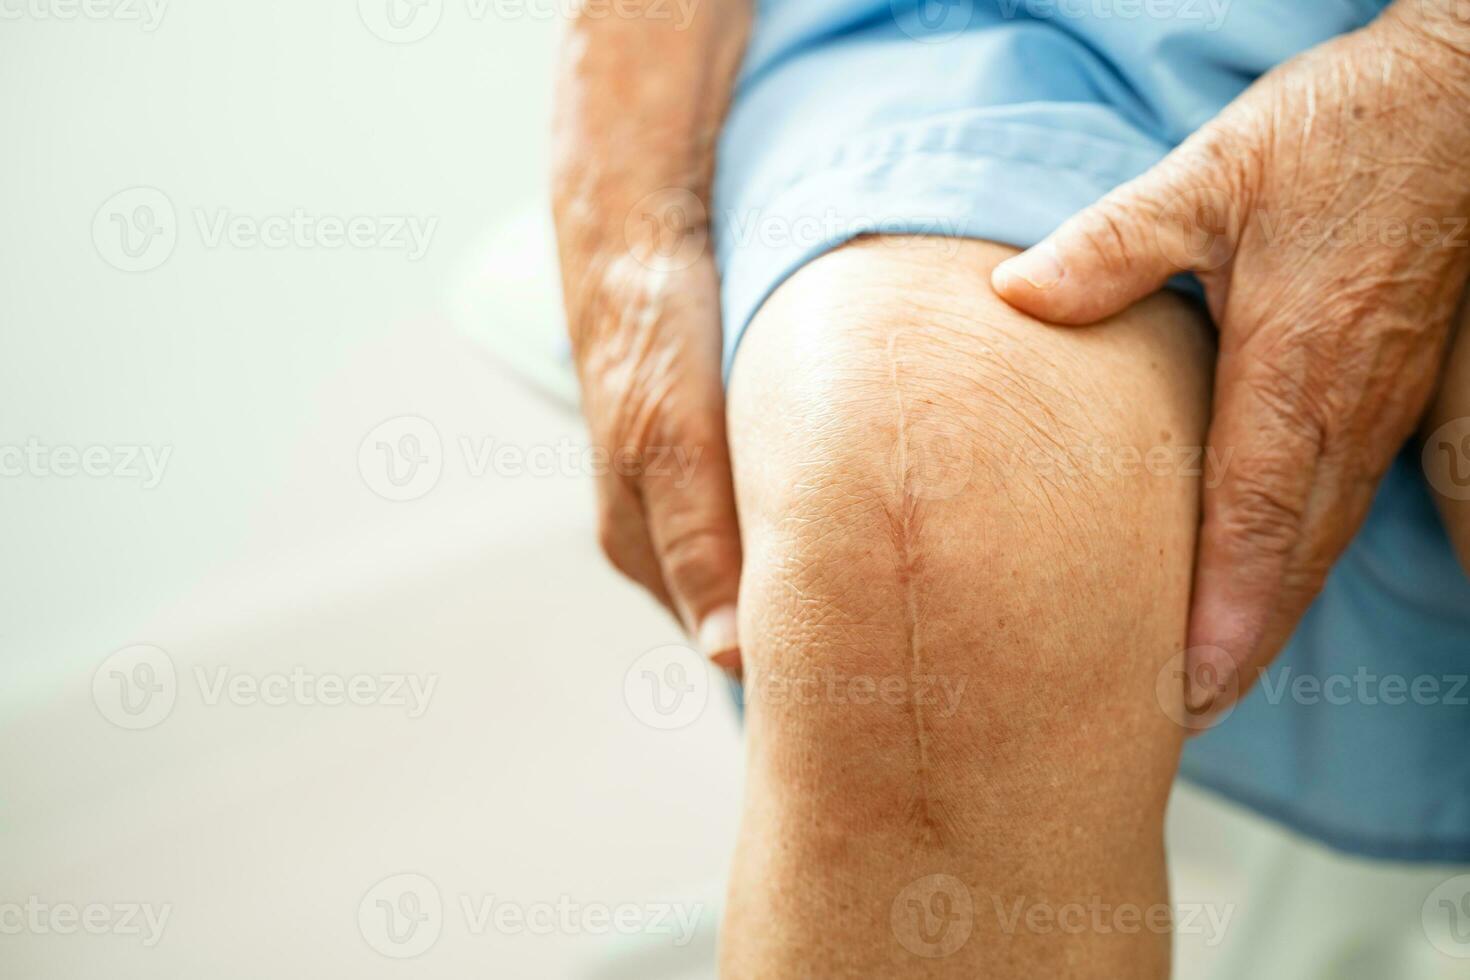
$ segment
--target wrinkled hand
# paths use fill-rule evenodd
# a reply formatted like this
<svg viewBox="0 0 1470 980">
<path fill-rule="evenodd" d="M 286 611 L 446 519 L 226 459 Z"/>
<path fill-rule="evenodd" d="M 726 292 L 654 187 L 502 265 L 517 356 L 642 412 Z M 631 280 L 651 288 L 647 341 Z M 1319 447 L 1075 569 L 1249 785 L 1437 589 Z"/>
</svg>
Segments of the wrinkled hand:
<svg viewBox="0 0 1470 980">
<path fill-rule="evenodd" d="M 1219 486 L 1206 487 L 1187 645 L 1190 709 L 1217 713 L 1233 701 L 1279 651 L 1364 518 L 1380 478 L 1417 424 L 1436 385 L 1453 313 L 1470 271 L 1470 25 L 1447 18 L 1431 0 L 1403 0 L 1369 28 L 1310 51 L 1266 76 L 1159 165 L 1066 223 L 1048 240 L 996 269 L 993 286 L 1009 303 L 1045 321 L 1090 324 L 1127 308 L 1184 269 L 1198 273 L 1221 336 L 1210 444 L 1228 464 Z"/>
<path fill-rule="evenodd" d="M 656 201 L 629 216 L 628 251 L 605 261 L 583 263 L 565 291 L 585 410 L 595 446 L 607 457 L 598 482 L 600 541 L 613 566 L 642 585 L 679 617 L 708 657 L 731 673 L 739 669 L 736 609 L 741 553 L 725 427 L 717 276 L 700 228 L 677 227 L 670 240 L 668 221 L 688 222 L 688 210 Z"/>
</svg>

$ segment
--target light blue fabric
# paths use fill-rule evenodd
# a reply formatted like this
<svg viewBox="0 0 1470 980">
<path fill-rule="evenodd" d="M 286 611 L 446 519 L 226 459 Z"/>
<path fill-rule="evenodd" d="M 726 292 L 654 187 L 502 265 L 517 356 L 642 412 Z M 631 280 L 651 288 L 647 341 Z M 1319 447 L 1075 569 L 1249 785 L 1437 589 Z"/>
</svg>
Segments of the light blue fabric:
<svg viewBox="0 0 1470 980">
<path fill-rule="evenodd" d="M 1028 246 L 1114 187 L 1149 168 L 1272 66 L 1309 47 L 1369 23 L 1387 3 L 1376 0 L 764 0 L 720 147 L 712 218 L 722 278 L 727 367 L 747 323 L 771 291 L 801 266 L 852 237 L 870 231 L 947 234 Z M 1272 686 L 1256 690 L 1224 725 L 1189 744 L 1184 775 L 1334 846 L 1361 854 L 1406 859 L 1470 861 L 1470 685 L 1451 694 L 1456 678 L 1470 675 L 1470 583 L 1456 564 L 1410 446 L 1391 472 L 1364 528 L 1273 672 Z M 1352 684 L 1394 696 L 1392 677 L 1436 679 L 1434 703 L 1392 705 L 1355 693 L 1341 704 L 1339 675 L 1357 677 Z M 1303 673 L 1329 683 L 1333 697 L 1313 699 Z"/>
</svg>

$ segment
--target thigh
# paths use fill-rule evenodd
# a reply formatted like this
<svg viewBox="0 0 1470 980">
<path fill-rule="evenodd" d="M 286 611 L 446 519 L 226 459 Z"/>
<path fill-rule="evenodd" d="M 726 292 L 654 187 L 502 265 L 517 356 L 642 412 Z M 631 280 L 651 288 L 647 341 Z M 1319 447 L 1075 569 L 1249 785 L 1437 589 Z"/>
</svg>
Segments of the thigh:
<svg viewBox="0 0 1470 980">
<path fill-rule="evenodd" d="M 1167 936 L 1144 944 L 1083 925 L 1080 935 L 1047 916 L 1107 904 L 1145 906 L 1165 899 L 1160 821 L 1187 723 L 1179 677 L 1194 546 L 1213 353 L 1210 328 L 1187 302 L 1163 294 L 1096 328 L 1044 326 L 1004 306 L 989 289 L 989 270 L 1011 251 L 988 243 L 922 238 L 870 238 L 821 258 L 781 286 L 750 327 L 734 367 L 729 397 L 730 432 L 746 561 L 741 593 L 741 637 L 749 674 L 749 789 L 731 901 L 729 972 L 740 977 L 779 967 L 779 951 L 830 941 L 825 956 L 856 971 L 898 963 L 920 975 L 1014 975 L 1095 954 L 1095 968 L 1071 974 L 1152 976 L 1167 958 Z M 934 957 L 914 950 L 939 933 L 906 919 L 904 894 L 939 880 L 961 883 L 976 938 Z"/>
</svg>

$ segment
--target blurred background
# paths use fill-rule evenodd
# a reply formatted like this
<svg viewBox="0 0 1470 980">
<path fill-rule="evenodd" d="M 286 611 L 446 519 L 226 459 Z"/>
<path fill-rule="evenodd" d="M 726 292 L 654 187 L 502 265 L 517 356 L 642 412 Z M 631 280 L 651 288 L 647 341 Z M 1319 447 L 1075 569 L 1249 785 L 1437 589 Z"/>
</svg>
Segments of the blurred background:
<svg viewBox="0 0 1470 980">
<path fill-rule="evenodd" d="M 719 898 L 735 830 L 741 779 L 740 730 L 723 687 L 687 659 L 674 624 L 604 565 L 594 543 L 591 462 L 557 357 L 560 323 L 544 200 L 552 56 L 569 3 L 539 0 L 14 0 L 0 8 L 0 556 L 0 975 L 20 977 L 712 977 Z M 1232 912 L 1229 932 L 1181 935 L 1181 977 L 1237 976 L 1243 949 L 1351 937 L 1360 950 L 1424 944 L 1418 917 L 1423 871 L 1353 865 L 1185 790 L 1172 815 L 1177 898 Z M 1408 897 L 1353 917 L 1344 894 L 1395 894 Z"/>
</svg>

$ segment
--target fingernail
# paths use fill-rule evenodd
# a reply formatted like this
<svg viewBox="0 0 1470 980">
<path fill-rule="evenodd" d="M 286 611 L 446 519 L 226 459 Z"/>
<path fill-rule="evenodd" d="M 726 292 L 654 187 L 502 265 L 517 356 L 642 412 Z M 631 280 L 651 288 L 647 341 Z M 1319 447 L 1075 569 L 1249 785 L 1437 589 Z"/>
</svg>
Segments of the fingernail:
<svg viewBox="0 0 1470 980">
<path fill-rule="evenodd" d="M 1191 713 L 1197 715 L 1207 712 L 1218 705 L 1231 704 L 1238 693 L 1238 674 L 1234 658 L 1224 649 L 1216 645 L 1204 644 L 1189 649 L 1186 668 L 1189 681 L 1186 685 L 1185 698 L 1186 706 Z"/>
<path fill-rule="evenodd" d="M 1001 263 L 996 270 L 1001 277 L 1013 276 L 1024 280 L 1034 288 L 1041 290 L 1049 289 L 1057 285 L 1063 277 L 1064 271 L 1055 254 L 1054 249 L 1050 242 L 1043 242 L 1035 247 Z"/>
<path fill-rule="evenodd" d="M 717 655 L 710 660 L 717 667 L 728 677 L 738 683 L 743 682 L 743 663 L 740 651 L 736 648 Z"/>
<path fill-rule="evenodd" d="M 735 605 L 726 605 L 711 612 L 699 624 L 696 634 L 696 642 L 702 653 L 718 666 L 729 671 L 730 664 L 739 662 L 739 643 L 737 629 L 737 614 Z"/>
</svg>

